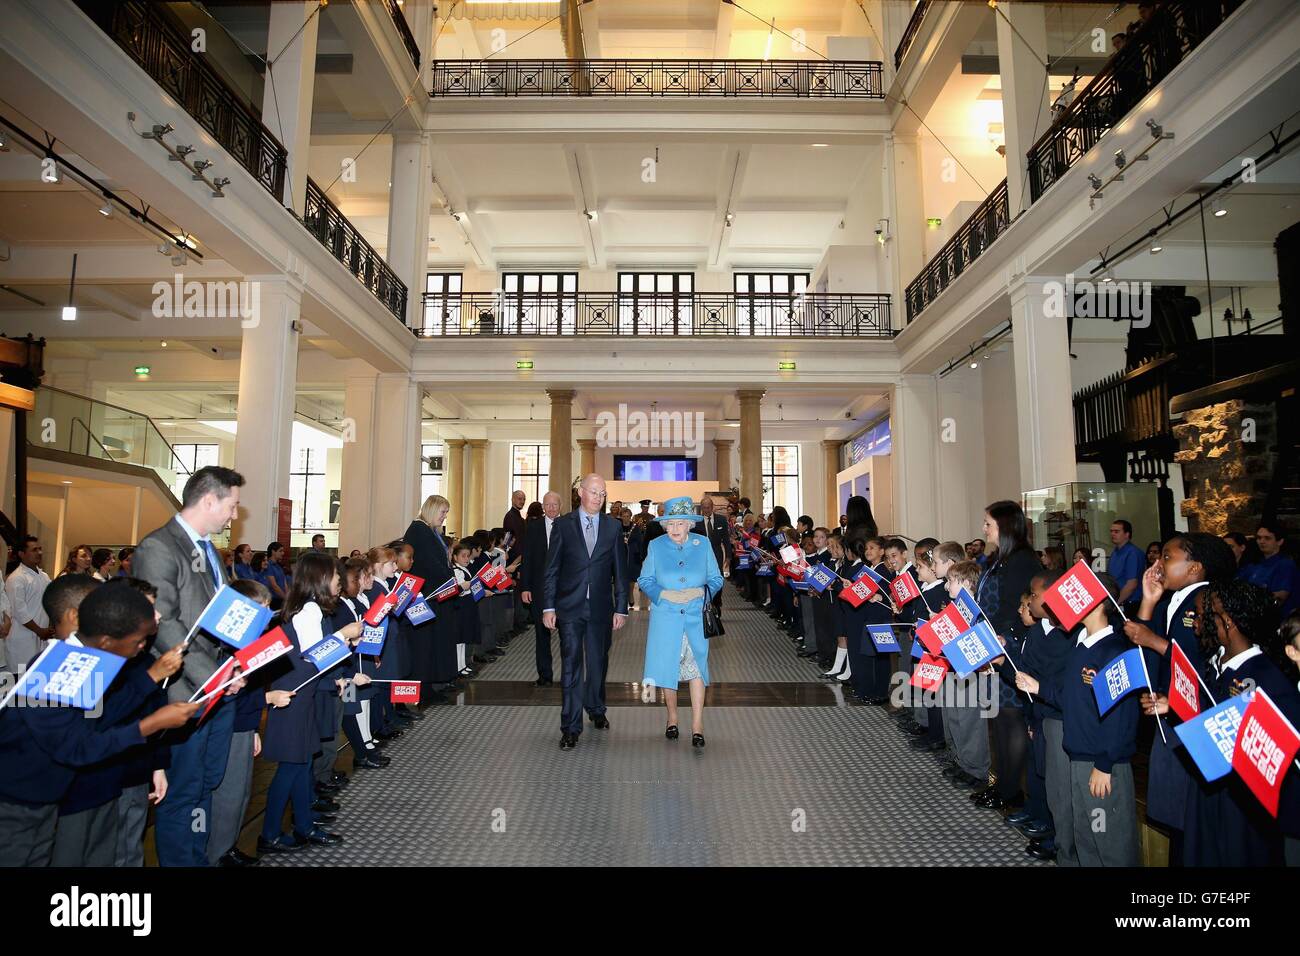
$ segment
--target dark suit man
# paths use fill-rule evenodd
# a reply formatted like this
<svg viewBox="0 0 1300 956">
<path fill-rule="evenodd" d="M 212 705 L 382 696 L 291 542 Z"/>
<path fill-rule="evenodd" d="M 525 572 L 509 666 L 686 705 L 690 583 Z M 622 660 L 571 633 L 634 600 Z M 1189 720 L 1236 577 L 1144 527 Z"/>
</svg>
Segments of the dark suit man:
<svg viewBox="0 0 1300 956">
<path fill-rule="evenodd" d="M 613 630 L 620 629 L 626 621 L 628 593 L 627 562 L 620 521 L 601 512 L 606 495 L 604 478 L 594 473 L 585 477 L 579 487 L 580 508 L 558 519 L 552 529 L 543 590 L 543 625 L 560 629 L 563 697 L 561 749 L 573 749 L 583 728 L 582 711 L 585 705 L 595 727 L 608 730 L 604 684 Z"/>
<path fill-rule="evenodd" d="M 700 513 L 704 520 L 694 525 L 693 532 L 707 537 L 712 548 L 719 568 L 726 570 L 729 566 L 730 547 L 728 526 L 725 516 L 715 514 L 713 499 L 707 495 L 700 502 Z M 715 608 L 721 614 L 721 591 L 711 596 L 711 600 Z"/>
<path fill-rule="evenodd" d="M 157 588 L 155 607 L 160 619 L 152 652 L 157 657 L 182 644 L 215 592 L 227 582 L 225 570 L 209 537 L 223 530 L 237 514 L 243 477 L 230 469 L 212 466 L 197 470 L 184 485 L 181 513 L 143 539 L 134 554 L 134 572 Z M 154 812 L 158 860 L 161 866 L 209 866 L 206 850 L 213 792 L 224 777 L 234 726 L 235 704 L 224 699 L 200 725 L 191 724 L 168 740 L 171 752 L 167 795 Z M 229 655 L 224 645 L 202 632 L 190 637 L 181 672 L 171 679 L 166 690 L 170 701 L 188 701 Z M 241 681 L 231 685 L 225 696 L 243 687 Z"/>
<path fill-rule="evenodd" d="M 559 518 L 560 496 L 557 492 L 547 491 L 542 500 L 543 517 L 527 521 L 523 537 L 523 562 L 520 566 L 517 589 L 523 602 L 530 610 L 535 630 L 535 645 L 537 674 L 536 686 L 550 686 L 554 680 L 551 644 L 551 629 L 542 623 L 542 604 L 549 547 L 555 521 Z"/>
</svg>

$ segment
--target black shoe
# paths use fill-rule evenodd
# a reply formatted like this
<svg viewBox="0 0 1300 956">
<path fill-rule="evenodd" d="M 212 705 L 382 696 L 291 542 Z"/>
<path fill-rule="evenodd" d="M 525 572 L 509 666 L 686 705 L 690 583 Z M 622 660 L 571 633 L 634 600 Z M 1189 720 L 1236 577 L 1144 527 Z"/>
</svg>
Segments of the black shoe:
<svg viewBox="0 0 1300 956">
<path fill-rule="evenodd" d="M 574 735 L 563 733 L 561 737 L 560 746 L 560 750 L 572 750 L 576 748 L 577 742 L 577 735 Z"/>
<path fill-rule="evenodd" d="M 705 745 L 705 739 L 703 734 L 693 733 L 691 742 L 693 747 L 698 748 L 703 748 Z"/>
<path fill-rule="evenodd" d="M 1026 825 L 1017 826 L 1016 829 L 1024 836 L 1032 842 L 1041 842 L 1050 836 L 1054 836 L 1054 830 L 1052 826 L 1039 822 Z"/>
<path fill-rule="evenodd" d="M 381 769 L 387 766 L 391 762 L 391 758 L 382 755 L 369 753 L 363 756 L 358 756 L 354 758 L 354 769 L 364 769 L 368 770 Z"/>
<path fill-rule="evenodd" d="M 313 820 L 315 824 L 331 823 L 335 821 L 337 815 L 336 813 L 313 811 Z"/>
<path fill-rule="evenodd" d="M 391 730 L 389 731 L 383 731 L 375 735 L 376 740 L 385 742 L 399 738 L 404 735 L 402 730 Z"/>
<path fill-rule="evenodd" d="M 436 691 L 428 695 L 426 699 L 429 704 L 441 704 L 446 703 L 449 699 L 444 693 Z M 422 715 L 420 719 L 424 719 L 424 715 Z"/>
<path fill-rule="evenodd" d="M 1036 859 L 1047 862 L 1054 862 L 1057 856 L 1057 850 L 1054 848 L 1045 848 L 1040 844 L 1031 842 L 1024 850 L 1025 854 Z"/>
<path fill-rule="evenodd" d="M 338 811 L 341 805 L 335 801 L 325 797 L 320 797 L 312 804 L 312 810 L 317 812 L 334 813 Z"/>
<path fill-rule="evenodd" d="M 942 749 L 944 745 L 941 741 L 932 740 L 928 738 L 916 738 L 909 742 L 911 749 L 921 752 L 934 752 Z"/>
<path fill-rule="evenodd" d="M 674 724 L 675 725 L 668 725 L 665 732 L 666 739 L 671 740 L 675 740 L 679 738 L 679 733 L 678 726 Z"/>
<path fill-rule="evenodd" d="M 1033 823 L 1033 817 L 1027 812 L 1022 810 L 1008 815 L 1003 819 L 1005 823 L 1011 826 L 1016 827 Z"/>
<path fill-rule="evenodd" d="M 417 709 L 411 708 L 410 709 L 402 710 L 399 709 L 398 714 L 399 719 L 403 719 L 417 721 L 425 720 L 426 715 Z"/>
<path fill-rule="evenodd" d="M 975 805 L 980 808 L 998 811 L 1003 809 L 1006 805 L 1003 799 L 995 789 L 991 788 L 983 793 L 978 799 L 974 800 Z"/>
<path fill-rule="evenodd" d="M 472 662 L 480 665 L 490 663 L 489 658 L 481 654 L 476 654 L 471 657 Z"/>
<path fill-rule="evenodd" d="M 346 786 L 349 780 L 348 775 L 340 771 L 333 771 L 330 781 L 341 786 Z"/>
<path fill-rule="evenodd" d="M 317 783 L 314 788 L 317 796 L 331 796 L 340 792 L 343 788 L 337 784 L 331 783 Z"/>
<path fill-rule="evenodd" d="M 294 852 L 301 849 L 307 845 L 306 841 L 293 834 L 282 833 L 271 841 L 260 835 L 257 841 L 257 849 L 260 854 L 270 854 Z"/>
<path fill-rule="evenodd" d="M 258 857 L 248 855 L 243 853 L 236 847 L 233 847 L 219 858 L 217 865 L 221 867 L 245 867 L 257 865 L 259 861 Z"/>
<path fill-rule="evenodd" d="M 604 714 L 592 716 L 593 726 L 598 729 L 604 729 L 606 730 L 610 728 L 610 722 Z"/>
<path fill-rule="evenodd" d="M 299 839 L 305 839 L 308 843 L 318 846 L 335 846 L 343 843 L 343 837 L 338 834 L 327 831 L 317 826 L 312 829 L 308 834 L 299 837 Z"/>
<path fill-rule="evenodd" d="M 540 677 L 534 682 L 536 687 L 543 687 L 552 686 L 554 680 Z"/>
<path fill-rule="evenodd" d="M 904 733 L 914 737 L 918 737 L 927 736 L 929 732 L 927 728 L 921 726 L 915 723 L 909 724 L 899 724 Z"/>
</svg>

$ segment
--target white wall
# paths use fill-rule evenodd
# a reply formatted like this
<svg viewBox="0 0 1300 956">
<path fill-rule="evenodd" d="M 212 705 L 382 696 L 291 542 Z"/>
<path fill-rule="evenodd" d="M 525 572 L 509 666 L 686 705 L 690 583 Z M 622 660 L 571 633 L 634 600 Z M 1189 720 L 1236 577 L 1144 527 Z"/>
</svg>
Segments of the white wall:
<svg viewBox="0 0 1300 956">
<path fill-rule="evenodd" d="M 980 507 L 994 500 L 1010 499 L 1018 501 L 1023 490 L 1020 486 L 1019 447 L 1017 426 L 1018 414 L 1012 349 L 1014 344 L 999 345 L 990 352 L 990 359 L 980 361 L 979 371 L 982 382 L 985 477 L 985 495 L 987 499 Z"/>
</svg>

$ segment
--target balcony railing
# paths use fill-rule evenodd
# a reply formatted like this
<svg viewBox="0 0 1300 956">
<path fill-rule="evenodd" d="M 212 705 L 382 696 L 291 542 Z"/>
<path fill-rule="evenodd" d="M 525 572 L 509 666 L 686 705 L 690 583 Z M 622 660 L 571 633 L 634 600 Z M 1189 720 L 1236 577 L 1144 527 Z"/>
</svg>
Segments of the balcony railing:
<svg viewBox="0 0 1300 956">
<path fill-rule="evenodd" d="M 896 49 L 894 57 L 895 70 L 899 68 L 917 34 L 918 34 L 926 12 L 930 4 L 929 0 L 920 0 L 914 8 L 911 17 Z"/>
<path fill-rule="evenodd" d="M 417 71 L 420 65 L 420 53 L 418 45 L 411 31 L 397 0 L 384 0 L 384 4 L 387 8 Z"/>
<path fill-rule="evenodd" d="M 309 232 L 340 262 L 374 294 L 377 299 L 395 316 L 405 324 L 406 320 L 407 288 L 385 261 L 346 218 L 314 181 L 308 178 L 306 200 L 303 222 Z"/>
<path fill-rule="evenodd" d="M 754 60 L 684 60 L 612 59 L 562 60 L 529 59 L 525 60 L 438 61 L 433 64 L 431 97 L 495 96 L 645 96 L 837 98 L 884 99 L 882 63 L 872 61 Z"/>
<path fill-rule="evenodd" d="M 982 203 L 906 289 L 906 311 L 909 324 L 925 308 L 1008 228 L 1011 220 L 1006 180 L 1003 180 Z"/>
<path fill-rule="evenodd" d="M 1028 169 L 1032 202 L 1036 200 L 1082 158 L 1115 125 L 1241 4 L 1243 0 L 1167 0 L 1158 6 L 1149 21 L 1129 37 L 1124 48 L 1117 52 L 1028 152 Z"/>
<path fill-rule="evenodd" d="M 707 336 L 844 337 L 890 339 L 898 333 L 892 327 L 889 296 L 878 294 L 806 294 L 798 297 L 723 293 L 644 295 L 613 293 L 526 294 L 472 293 L 449 295 L 426 293 L 423 297 L 422 323 L 413 332 L 420 337 L 467 336 Z"/>
<path fill-rule="evenodd" d="M 110 2 L 77 0 L 78 6 L 161 87 L 279 201 L 283 198 L 288 151 L 262 123 L 260 115 L 233 90 L 202 55 L 191 50 L 192 37 L 180 30 L 165 14 L 165 5 L 133 0 Z"/>
</svg>

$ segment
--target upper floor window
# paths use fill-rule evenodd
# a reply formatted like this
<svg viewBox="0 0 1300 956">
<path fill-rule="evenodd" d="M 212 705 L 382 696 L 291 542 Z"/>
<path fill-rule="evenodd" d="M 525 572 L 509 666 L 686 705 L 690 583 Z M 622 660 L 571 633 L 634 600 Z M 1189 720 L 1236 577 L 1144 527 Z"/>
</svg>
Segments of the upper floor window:
<svg viewBox="0 0 1300 956">
<path fill-rule="evenodd" d="M 576 293 L 578 288 L 578 272 L 503 272 L 502 277 L 502 288 L 505 294 L 500 320 L 509 331 L 519 334 L 570 334 L 574 332 L 577 313 Z"/>
<path fill-rule="evenodd" d="M 619 276 L 619 332 L 625 334 L 690 334 L 692 330 L 694 282 L 694 275 L 690 272 L 621 272 Z"/>
<path fill-rule="evenodd" d="M 461 273 L 431 273 L 426 274 L 426 295 L 424 301 L 423 330 L 425 334 L 440 334 L 446 329 L 458 330 L 462 321 L 460 295 L 462 291 L 463 277 Z"/>
</svg>

